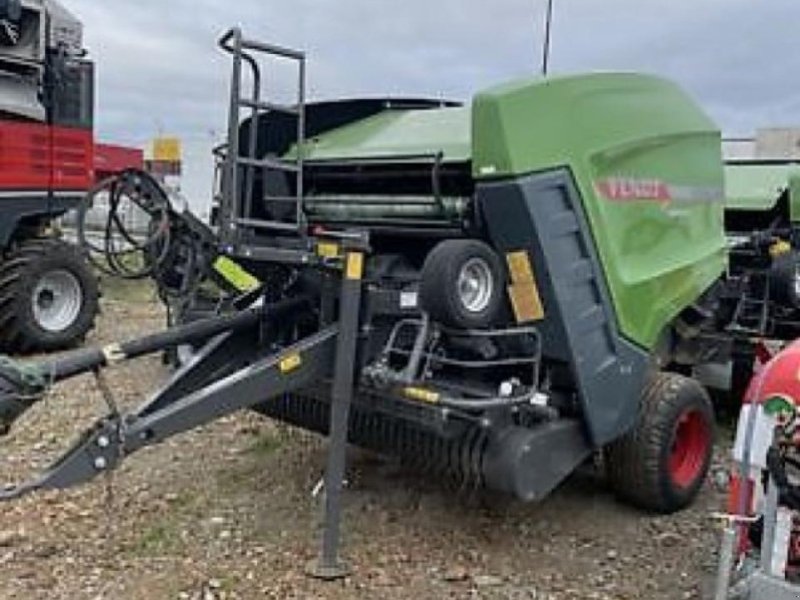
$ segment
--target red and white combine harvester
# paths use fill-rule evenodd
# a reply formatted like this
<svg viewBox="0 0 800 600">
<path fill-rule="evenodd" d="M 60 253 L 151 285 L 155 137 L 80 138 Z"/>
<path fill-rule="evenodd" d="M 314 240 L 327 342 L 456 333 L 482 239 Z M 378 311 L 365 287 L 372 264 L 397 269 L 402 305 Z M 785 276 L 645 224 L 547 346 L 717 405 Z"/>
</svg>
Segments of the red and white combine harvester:
<svg viewBox="0 0 800 600">
<path fill-rule="evenodd" d="M 0 351 L 47 351 L 71 346 L 81 341 L 92 326 L 97 312 L 98 285 L 82 251 L 53 234 L 53 220 L 79 205 L 95 182 L 95 169 L 108 174 L 130 166 L 141 166 L 141 156 L 131 165 L 131 152 L 119 147 L 95 146 L 93 130 L 94 114 L 94 69 L 83 48 L 81 23 L 54 0 L 0 0 Z"/>
</svg>

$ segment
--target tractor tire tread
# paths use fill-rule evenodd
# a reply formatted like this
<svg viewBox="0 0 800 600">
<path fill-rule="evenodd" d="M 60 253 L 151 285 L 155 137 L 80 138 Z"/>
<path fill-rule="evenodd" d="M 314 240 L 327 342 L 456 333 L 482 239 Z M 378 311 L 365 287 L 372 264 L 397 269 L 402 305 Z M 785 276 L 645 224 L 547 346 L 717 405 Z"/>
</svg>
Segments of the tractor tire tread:
<svg viewBox="0 0 800 600">
<path fill-rule="evenodd" d="M 705 413 L 713 429 L 713 409 L 707 393 L 697 381 L 675 373 L 661 372 L 654 375 L 643 391 L 637 424 L 633 430 L 606 448 L 606 466 L 610 484 L 619 498 L 639 508 L 665 514 L 673 513 L 686 507 L 695 497 L 700 485 L 694 485 L 684 494 L 677 494 L 669 487 L 664 470 L 662 453 L 665 445 L 671 443 L 675 423 L 670 416 L 691 400 Z M 699 484 L 704 480 L 709 467 L 710 456 L 704 465 Z M 694 401 L 685 397 L 687 393 L 696 394 Z"/>
<path fill-rule="evenodd" d="M 35 351 L 52 351 L 73 347 L 83 342 L 87 334 L 93 327 L 98 308 L 99 291 L 97 282 L 80 248 L 56 238 L 32 238 L 21 242 L 18 246 L 8 251 L 0 265 L 0 348 L 3 352 L 28 353 Z M 56 259 L 70 269 L 79 280 L 83 290 L 83 305 L 81 313 L 74 324 L 62 335 L 50 336 L 42 335 L 31 327 L 29 311 L 25 310 L 22 303 L 26 302 L 25 291 L 31 286 L 31 278 L 36 276 L 38 263 Z"/>
</svg>

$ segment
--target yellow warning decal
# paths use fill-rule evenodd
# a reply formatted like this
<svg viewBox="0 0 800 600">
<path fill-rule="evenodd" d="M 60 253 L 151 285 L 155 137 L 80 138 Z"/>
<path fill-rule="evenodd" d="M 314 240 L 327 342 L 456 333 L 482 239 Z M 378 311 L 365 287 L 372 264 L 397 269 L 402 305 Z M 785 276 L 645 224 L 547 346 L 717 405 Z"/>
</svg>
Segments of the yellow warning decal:
<svg viewBox="0 0 800 600">
<path fill-rule="evenodd" d="M 319 242 L 317 245 L 317 255 L 322 258 L 331 259 L 338 258 L 340 254 L 340 247 L 338 244 L 330 242 Z"/>
<path fill-rule="evenodd" d="M 279 369 L 281 373 L 285 375 L 290 373 L 296 370 L 301 367 L 302 363 L 302 358 L 300 354 L 291 354 L 282 359 L 279 364 Z"/>
<path fill-rule="evenodd" d="M 440 394 L 422 388 L 412 387 L 406 387 L 404 390 L 404 394 L 410 399 L 430 404 L 438 404 L 441 398 Z"/>
<path fill-rule="evenodd" d="M 506 258 L 512 283 L 507 289 L 517 323 L 523 323 L 542 320 L 545 316 L 545 312 L 534 274 L 533 268 L 527 251 L 523 250 L 506 254 Z"/>
<path fill-rule="evenodd" d="M 792 245 L 788 242 L 784 240 L 780 240 L 772 245 L 769 250 L 770 255 L 773 259 L 787 254 L 792 251 Z"/>
<path fill-rule="evenodd" d="M 522 283 L 513 285 L 508 287 L 508 292 L 517 323 L 523 323 L 542 320 L 545 316 L 544 308 L 537 289 L 535 283 Z"/>
<path fill-rule="evenodd" d="M 219 257 L 213 264 L 214 270 L 239 291 L 242 292 L 249 292 L 261 287 L 261 281 L 257 278 L 249 273 L 240 265 L 227 257 Z"/>
<path fill-rule="evenodd" d="M 512 282 L 516 284 L 534 282 L 534 276 L 532 266 L 527 251 L 523 250 L 506 254 L 506 257 Z"/>
<path fill-rule="evenodd" d="M 346 278 L 349 280 L 361 280 L 363 276 L 364 264 L 364 257 L 363 253 L 357 252 L 352 252 L 347 255 L 346 274 Z"/>
</svg>

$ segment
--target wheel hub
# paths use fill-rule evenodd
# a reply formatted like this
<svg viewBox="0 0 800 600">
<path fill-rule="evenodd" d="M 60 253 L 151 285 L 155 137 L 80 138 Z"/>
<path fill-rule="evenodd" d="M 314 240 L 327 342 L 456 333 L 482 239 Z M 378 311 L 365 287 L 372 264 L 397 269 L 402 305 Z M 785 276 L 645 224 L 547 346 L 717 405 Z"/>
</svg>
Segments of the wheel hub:
<svg viewBox="0 0 800 600">
<path fill-rule="evenodd" d="M 490 265 L 484 260 L 480 258 L 473 258 L 464 264 L 460 272 L 458 280 L 458 290 L 460 302 L 466 310 L 472 313 L 479 313 L 485 310 L 490 304 L 494 291 L 494 280 Z"/>
<path fill-rule="evenodd" d="M 65 270 L 54 270 L 46 273 L 40 278 L 34 290 L 32 298 L 32 310 L 36 324 L 42 329 L 51 333 L 61 332 L 72 326 L 79 316 L 83 305 L 83 295 L 81 285 L 76 276 Z"/>
<path fill-rule="evenodd" d="M 669 463 L 669 470 L 673 483 L 680 488 L 687 488 L 693 485 L 702 474 L 709 448 L 711 444 L 711 431 L 701 412 L 696 410 L 687 412 L 679 419 L 676 428 Z"/>
</svg>

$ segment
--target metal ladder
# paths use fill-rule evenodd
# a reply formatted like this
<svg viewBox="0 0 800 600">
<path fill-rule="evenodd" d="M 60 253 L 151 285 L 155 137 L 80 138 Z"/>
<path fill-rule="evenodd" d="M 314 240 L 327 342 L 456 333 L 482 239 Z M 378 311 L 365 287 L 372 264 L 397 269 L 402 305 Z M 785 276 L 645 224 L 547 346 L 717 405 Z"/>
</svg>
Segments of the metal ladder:
<svg viewBox="0 0 800 600">
<path fill-rule="evenodd" d="M 733 329 L 739 332 L 745 332 L 755 335 L 763 336 L 768 332 L 770 321 L 770 302 L 769 273 L 760 274 L 762 291 L 761 297 L 756 298 L 745 295 L 738 302 L 731 322 Z"/>
<path fill-rule="evenodd" d="M 265 232 L 303 233 L 306 226 L 303 204 L 303 151 L 305 136 L 306 57 L 303 52 L 246 39 L 238 27 L 227 32 L 219 42 L 220 47 L 233 56 L 233 62 L 227 148 L 223 159 L 222 212 L 222 225 L 228 229 L 223 235 L 234 233 L 241 229 L 258 230 Z M 297 117 L 296 156 L 294 160 L 257 157 L 259 118 L 268 113 L 281 113 Z M 294 106 L 270 102 L 265 99 L 261 67 L 257 58 L 258 53 L 262 58 L 269 57 L 291 60 L 297 63 L 299 79 L 297 102 Z M 254 218 L 253 207 L 256 176 L 260 169 L 265 192 L 261 199 L 268 207 L 293 206 L 291 218 L 282 219 L 272 218 L 267 220 Z M 268 171 L 286 175 L 288 179 L 295 177 L 295 195 L 269 196 L 266 186 Z M 251 121 L 245 147 L 241 144 L 240 127 L 242 110 L 249 110 Z M 247 98 L 243 93 L 244 84 L 243 79 L 245 62 L 252 74 L 252 92 Z"/>
</svg>

